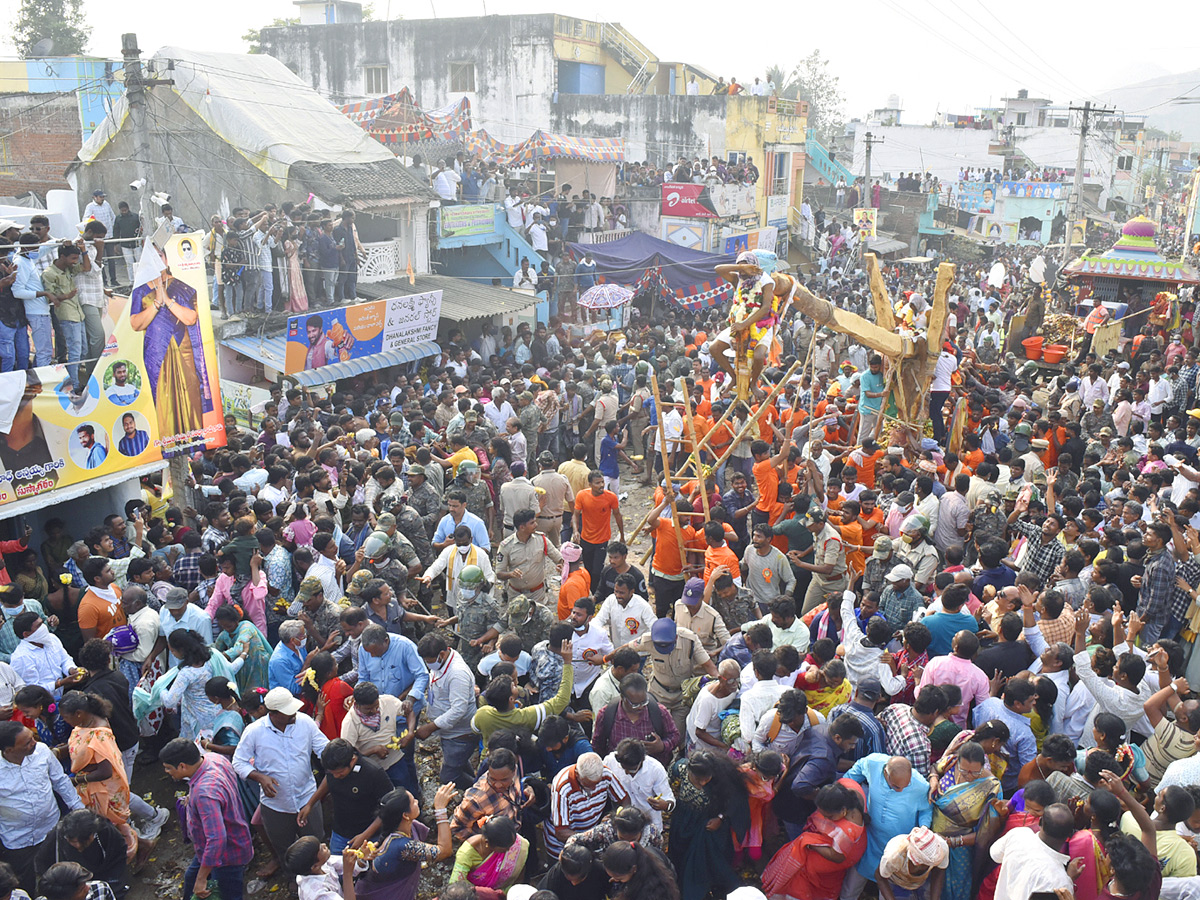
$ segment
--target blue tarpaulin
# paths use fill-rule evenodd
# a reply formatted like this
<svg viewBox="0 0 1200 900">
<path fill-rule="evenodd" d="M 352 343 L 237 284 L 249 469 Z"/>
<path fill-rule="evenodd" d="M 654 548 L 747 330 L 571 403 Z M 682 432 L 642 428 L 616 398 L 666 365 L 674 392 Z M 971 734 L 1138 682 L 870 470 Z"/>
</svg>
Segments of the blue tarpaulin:
<svg viewBox="0 0 1200 900">
<path fill-rule="evenodd" d="M 660 291 L 664 297 L 692 310 L 713 306 L 728 299 L 730 286 L 716 276 L 714 267 L 735 262 L 735 255 L 713 254 L 684 248 L 639 232 L 618 240 L 595 245 L 574 243 L 568 244 L 571 255 L 579 260 L 588 252 L 596 263 L 598 280 L 620 284 L 640 289 L 649 285 Z"/>
</svg>

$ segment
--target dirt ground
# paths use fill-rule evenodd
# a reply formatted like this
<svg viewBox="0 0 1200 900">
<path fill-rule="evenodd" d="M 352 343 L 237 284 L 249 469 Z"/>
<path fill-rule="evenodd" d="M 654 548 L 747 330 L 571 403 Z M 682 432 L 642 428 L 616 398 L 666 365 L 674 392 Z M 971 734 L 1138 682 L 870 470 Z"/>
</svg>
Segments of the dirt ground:
<svg viewBox="0 0 1200 900">
<path fill-rule="evenodd" d="M 182 873 L 193 857 L 191 845 L 184 842 L 177 817 L 172 815 L 146 865 L 141 872 L 131 878 L 130 900 L 182 900 Z M 158 763 L 137 767 L 133 788 L 157 805 L 174 809 L 175 794 L 184 790 L 184 785 L 171 782 Z M 644 487 L 623 467 L 621 492 L 624 496 L 621 505 L 628 536 L 651 507 L 653 488 Z M 295 893 L 295 883 L 292 878 L 279 874 L 258 885 L 254 872 L 267 858 L 266 851 L 255 838 L 255 858 L 246 871 L 247 895 L 261 898 Z M 440 757 L 435 740 L 418 747 L 417 756 L 418 770 L 426 795 L 422 802 L 423 812 L 431 811 Z M 452 860 L 429 868 L 420 882 L 419 900 L 427 900 L 436 896 L 448 877 Z M 648 565 L 640 565 L 641 556 L 649 546 L 648 537 L 644 534 L 631 545 L 630 559 L 648 575 Z M 556 593 L 559 576 L 555 573 L 552 582 Z M 326 808 L 325 822 L 329 823 L 332 819 Z"/>
</svg>

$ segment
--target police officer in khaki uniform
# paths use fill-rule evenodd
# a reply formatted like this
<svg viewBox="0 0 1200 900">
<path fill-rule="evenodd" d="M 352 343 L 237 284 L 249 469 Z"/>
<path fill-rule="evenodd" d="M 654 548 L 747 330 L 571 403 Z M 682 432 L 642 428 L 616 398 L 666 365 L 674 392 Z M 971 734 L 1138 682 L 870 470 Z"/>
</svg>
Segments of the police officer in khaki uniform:
<svg viewBox="0 0 1200 900">
<path fill-rule="evenodd" d="M 520 509 L 514 515 L 515 532 L 501 542 L 496 551 L 495 560 L 496 577 L 504 586 L 505 599 L 523 593 L 535 602 L 543 602 L 546 595 L 546 562 L 548 558 L 557 568 L 562 565 L 562 557 L 557 547 L 543 534 L 537 531 L 537 521 L 533 509 Z"/>
<path fill-rule="evenodd" d="M 689 708 L 684 702 L 682 688 L 685 681 L 702 673 L 714 678 L 718 678 L 718 671 L 698 636 L 688 628 L 679 628 L 670 618 L 659 618 L 648 632 L 644 632 L 629 645 L 641 652 L 649 654 L 651 673 L 649 677 L 649 692 L 656 700 L 669 710 L 681 734 L 684 733 Z"/>
<path fill-rule="evenodd" d="M 677 626 L 691 631 L 698 636 L 706 652 L 712 657 L 716 658 L 730 638 L 730 634 L 724 622 L 712 605 L 703 602 L 705 583 L 703 579 L 695 577 L 688 580 L 684 588 L 682 596 L 674 605 L 674 618 Z"/>
<path fill-rule="evenodd" d="M 556 470 L 556 459 L 551 451 L 543 451 L 538 458 L 540 472 L 532 479 L 532 483 L 539 492 L 540 509 L 537 515 L 538 528 L 543 531 L 556 547 L 561 547 L 561 533 L 564 513 L 572 511 L 574 507 L 574 492 L 568 479 Z"/>
</svg>

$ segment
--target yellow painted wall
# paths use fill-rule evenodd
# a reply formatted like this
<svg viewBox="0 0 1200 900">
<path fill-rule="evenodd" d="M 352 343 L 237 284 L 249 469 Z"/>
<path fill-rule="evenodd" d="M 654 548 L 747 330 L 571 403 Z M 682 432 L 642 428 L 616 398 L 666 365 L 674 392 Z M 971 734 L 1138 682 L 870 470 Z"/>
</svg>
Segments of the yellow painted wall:
<svg viewBox="0 0 1200 900">
<path fill-rule="evenodd" d="M 26 60 L 10 60 L 8 61 L 0 61 L 0 92 L 7 93 L 21 93 L 29 90 Z"/>
</svg>

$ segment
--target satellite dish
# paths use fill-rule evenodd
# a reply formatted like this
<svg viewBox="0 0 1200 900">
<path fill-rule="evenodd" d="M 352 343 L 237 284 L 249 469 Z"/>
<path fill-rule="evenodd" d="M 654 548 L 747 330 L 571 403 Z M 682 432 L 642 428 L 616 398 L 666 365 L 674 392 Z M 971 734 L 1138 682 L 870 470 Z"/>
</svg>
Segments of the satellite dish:
<svg viewBox="0 0 1200 900">
<path fill-rule="evenodd" d="M 30 51 L 30 57 L 48 57 L 52 55 L 54 48 L 54 42 L 52 38 L 45 38 L 35 43 Z"/>
</svg>

